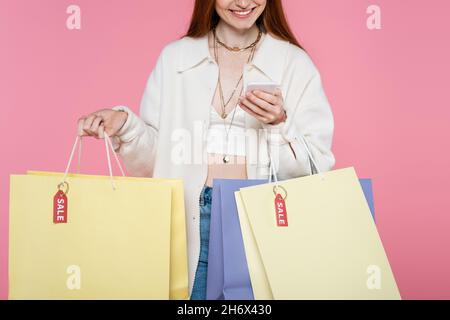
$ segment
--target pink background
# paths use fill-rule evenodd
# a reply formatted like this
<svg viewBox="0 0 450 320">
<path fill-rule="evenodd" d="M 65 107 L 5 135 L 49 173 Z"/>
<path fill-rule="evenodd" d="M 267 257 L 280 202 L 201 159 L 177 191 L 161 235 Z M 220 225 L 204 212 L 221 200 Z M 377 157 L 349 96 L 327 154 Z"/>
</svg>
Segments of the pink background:
<svg viewBox="0 0 450 320">
<path fill-rule="evenodd" d="M 450 208 L 448 186 L 450 175 L 449 127 L 450 111 L 449 98 L 450 50 L 448 16 L 450 4 L 447 0 L 418 1 L 382 0 L 375 1 L 357 0 L 284 0 L 285 8 L 292 28 L 319 68 L 335 117 L 334 151 L 337 159 L 336 168 L 354 166 L 361 177 L 373 177 L 378 227 L 403 297 L 407 299 L 450 298 Z M 29 169 L 63 171 L 76 133 L 76 122 L 79 116 L 103 107 L 125 104 L 137 111 L 146 80 L 162 47 L 168 42 L 181 36 L 187 29 L 193 0 L 152 1 L 146 0 L 79 0 L 75 1 L 53 0 L 0 0 L 0 91 L 1 102 L 0 149 L 2 154 L 0 168 L 0 298 L 7 298 L 7 259 L 9 174 L 22 173 Z M 89 173 L 107 173 L 104 149 L 93 139 L 86 143 L 83 171 Z M 382 12 L 382 30 L 371 31 L 366 28 L 366 7 L 371 4 L 380 5 Z M 66 7 L 73 3 L 80 5 L 82 13 L 82 30 L 66 29 Z"/>
</svg>

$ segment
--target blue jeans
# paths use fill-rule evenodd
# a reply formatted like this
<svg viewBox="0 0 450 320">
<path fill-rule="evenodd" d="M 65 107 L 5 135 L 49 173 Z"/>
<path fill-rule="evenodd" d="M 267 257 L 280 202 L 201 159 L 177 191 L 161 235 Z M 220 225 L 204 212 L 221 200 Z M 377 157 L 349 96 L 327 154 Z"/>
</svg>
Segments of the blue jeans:
<svg viewBox="0 0 450 320">
<path fill-rule="evenodd" d="M 212 187 L 204 185 L 199 198 L 200 210 L 200 252 L 197 269 L 196 270 L 192 292 L 191 296 L 191 300 L 205 300 L 206 298 L 207 275 L 208 259 L 209 237 L 212 195 Z"/>
</svg>

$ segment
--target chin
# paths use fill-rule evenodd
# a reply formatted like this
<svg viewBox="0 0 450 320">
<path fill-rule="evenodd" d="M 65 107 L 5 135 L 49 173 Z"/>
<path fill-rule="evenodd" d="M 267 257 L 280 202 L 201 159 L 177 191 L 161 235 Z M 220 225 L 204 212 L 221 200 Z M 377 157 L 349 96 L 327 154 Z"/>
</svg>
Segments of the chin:
<svg viewBox="0 0 450 320">
<path fill-rule="evenodd" d="M 253 23 L 248 25 L 236 24 L 230 23 L 231 26 L 237 30 L 242 31 L 246 31 L 250 29 L 253 25 Z"/>
<path fill-rule="evenodd" d="M 256 22 L 256 20 L 248 21 L 236 21 L 233 19 L 228 19 L 227 23 L 234 28 L 242 31 L 249 30 Z"/>
</svg>

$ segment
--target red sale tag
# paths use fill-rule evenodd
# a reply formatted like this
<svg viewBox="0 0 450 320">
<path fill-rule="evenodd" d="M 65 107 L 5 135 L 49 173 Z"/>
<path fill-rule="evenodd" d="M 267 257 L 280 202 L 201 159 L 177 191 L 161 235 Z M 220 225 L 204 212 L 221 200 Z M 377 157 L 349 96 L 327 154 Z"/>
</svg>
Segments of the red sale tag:
<svg viewBox="0 0 450 320">
<path fill-rule="evenodd" d="M 62 223 L 67 223 L 67 210 L 68 200 L 66 195 L 62 190 L 58 190 L 54 197 L 53 206 L 53 223 L 57 224 Z"/>
<path fill-rule="evenodd" d="M 287 213 L 286 208 L 285 201 L 282 196 L 281 194 L 277 193 L 275 197 L 275 206 L 276 216 L 277 226 L 282 227 L 287 227 L 288 225 Z"/>
</svg>

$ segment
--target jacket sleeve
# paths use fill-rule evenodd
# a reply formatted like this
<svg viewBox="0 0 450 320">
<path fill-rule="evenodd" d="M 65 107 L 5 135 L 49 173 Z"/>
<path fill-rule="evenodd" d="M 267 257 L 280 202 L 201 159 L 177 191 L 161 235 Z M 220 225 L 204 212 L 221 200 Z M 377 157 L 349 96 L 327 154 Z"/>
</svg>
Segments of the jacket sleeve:
<svg viewBox="0 0 450 320">
<path fill-rule="evenodd" d="M 159 122 L 161 93 L 163 60 L 163 51 L 159 57 L 154 68 L 147 81 L 140 106 L 140 116 L 136 115 L 131 109 L 125 106 L 116 106 L 111 109 L 118 111 L 123 111 L 128 113 L 128 118 L 123 126 L 112 140 L 114 149 L 119 153 L 128 172 L 131 176 L 149 177 L 153 177 L 153 171 L 157 146 Z"/>
<path fill-rule="evenodd" d="M 286 122 L 274 126 L 265 124 L 262 126 L 267 129 L 269 148 L 277 176 L 281 180 L 313 174 L 314 166 L 309 157 L 301 138 L 303 136 L 316 164 L 321 172 L 331 170 L 335 163 L 335 159 L 331 150 L 334 127 L 334 122 L 331 109 L 323 88 L 320 74 L 310 58 L 304 51 L 298 48 L 293 51 L 295 55 L 289 68 L 293 68 L 285 90 L 284 105 L 287 116 Z"/>
</svg>

